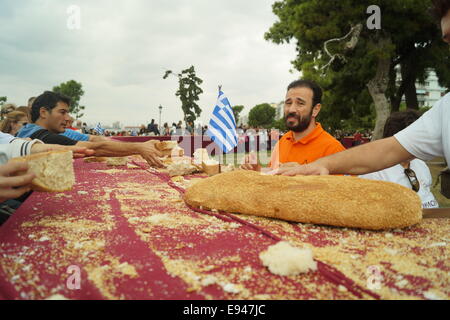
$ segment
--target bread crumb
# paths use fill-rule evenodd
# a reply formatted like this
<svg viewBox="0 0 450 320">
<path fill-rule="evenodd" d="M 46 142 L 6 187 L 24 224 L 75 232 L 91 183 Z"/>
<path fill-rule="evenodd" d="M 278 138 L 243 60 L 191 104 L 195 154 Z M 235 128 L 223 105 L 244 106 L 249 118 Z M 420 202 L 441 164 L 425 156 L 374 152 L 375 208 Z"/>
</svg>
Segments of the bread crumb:
<svg viewBox="0 0 450 320">
<path fill-rule="evenodd" d="M 317 264 L 313 259 L 313 252 L 309 249 L 300 249 L 292 246 L 287 242 L 282 241 L 270 247 L 265 251 L 262 252 L 259 256 L 264 266 L 268 267 L 269 271 L 274 274 L 284 276 L 289 276 L 307 272 L 310 270 L 317 271 Z"/>
<path fill-rule="evenodd" d="M 69 299 L 64 296 L 59 294 L 54 294 L 56 295 L 53 295 L 45 299 L 46 300 L 71 300 Z"/>
<path fill-rule="evenodd" d="M 442 247 L 447 245 L 447 243 L 445 242 L 437 242 L 439 243 L 434 243 L 428 246 L 428 248 L 437 247 Z"/>
<path fill-rule="evenodd" d="M 338 288 L 339 291 L 342 292 L 347 292 L 348 290 L 345 286 L 341 285 L 339 285 Z"/>
<path fill-rule="evenodd" d="M 384 248 L 384 251 L 389 254 L 392 255 L 397 255 L 398 251 L 394 249 L 388 248 Z"/>
<path fill-rule="evenodd" d="M 227 284 L 222 284 L 222 287 L 225 292 L 232 293 L 236 294 L 240 292 L 241 290 L 236 287 L 237 286 L 231 283 L 225 283 Z"/>
<path fill-rule="evenodd" d="M 213 284 L 216 283 L 217 279 L 217 278 L 211 275 L 209 275 L 207 276 L 201 280 L 201 285 L 204 286 L 208 286 Z"/>
<path fill-rule="evenodd" d="M 427 292 L 423 292 L 425 293 L 423 294 L 426 299 L 431 300 L 442 300 L 444 299 L 435 293 L 436 292 L 430 291 L 425 291 Z"/>
</svg>

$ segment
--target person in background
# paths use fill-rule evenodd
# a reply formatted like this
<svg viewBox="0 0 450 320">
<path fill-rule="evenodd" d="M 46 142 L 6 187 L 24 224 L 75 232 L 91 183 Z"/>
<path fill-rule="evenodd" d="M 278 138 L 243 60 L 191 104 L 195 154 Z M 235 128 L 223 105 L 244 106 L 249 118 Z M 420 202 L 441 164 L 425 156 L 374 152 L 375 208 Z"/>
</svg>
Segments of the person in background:
<svg viewBox="0 0 450 320">
<path fill-rule="evenodd" d="M 6 118 L 4 119 L 0 125 L 0 131 L 7 133 L 13 136 L 17 136 L 16 135 L 21 128 L 28 123 L 27 115 L 25 113 L 18 111 L 14 111 L 7 114 L 6 113 Z"/>
<path fill-rule="evenodd" d="M 8 104 L 4 104 L 1 109 L 0 116 L 1 120 L 3 120 L 8 113 L 16 110 L 17 106 L 13 104 L 9 103 Z"/>
<path fill-rule="evenodd" d="M 166 136 L 170 136 L 170 129 L 168 125 L 168 123 L 164 123 L 163 130 L 163 135 Z"/>
<path fill-rule="evenodd" d="M 156 120 L 152 119 L 150 124 L 148 124 L 147 129 L 147 131 L 149 134 L 154 133 L 154 135 L 159 136 L 160 134 L 158 127 L 155 123 L 155 121 Z"/>
<path fill-rule="evenodd" d="M 17 108 L 16 111 L 23 112 L 25 115 L 26 113 L 27 118 L 27 122 L 30 123 L 31 121 L 31 109 L 30 109 L 26 106 L 21 106 Z"/>
<path fill-rule="evenodd" d="M 284 109 L 284 119 L 286 126 L 290 131 L 281 138 L 276 145 L 272 153 L 270 165 L 271 169 L 277 169 L 283 164 L 292 162 L 300 165 L 310 163 L 318 159 L 331 154 L 339 153 L 345 149 L 340 142 L 323 129 L 321 125 L 316 119 L 321 109 L 322 89 L 315 82 L 308 80 L 296 80 L 289 84 L 286 95 Z M 241 168 L 247 170 L 261 171 L 262 167 L 251 154 L 245 157 L 244 163 Z M 253 143 L 252 136 L 249 136 L 250 146 Z"/>
<path fill-rule="evenodd" d="M 66 123 L 66 129 L 71 129 L 69 130 L 77 131 L 77 128 L 73 127 L 73 123 L 75 119 L 71 116 L 69 116 L 69 118 Z"/>
<path fill-rule="evenodd" d="M 31 108 L 34 101 L 35 101 L 36 97 L 31 97 L 28 99 L 28 103 L 27 105 L 31 113 Z"/>
<path fill-rule="evenodd" d="M 177 130 L 177 128 L 176 123 L 172 123 L 171 129 L 170 131 L 170 135 L 175 135 Z"/>
<path fill-rule="evenodd" d="M 386 169 L 371 173 L 358 176 L 361 178 L 393 182 L 404 186 L 417 192 L 421 199 L 423 208 L 435 208 L 439 207 L 438 203 L 431 191 L 432 181 L 432 177 L 429 169 L 427 165 L 424 161 L 418 159 L 414 159 L 410 161 L 406 161 Z M 420 115 L 416 110 L 408 110 L 403 112 L 395 112 L 388 118 L 384 127 L 383 138 L 391 137 L 400 131 L 404 129 L 419 119 Z"/>
<path fill-rule="evenodd" d="M 181 134 L 182 136 L 182 121 L 180 120 L 176 126 L 176 135 L 180 136 Z"/>
<path fill-rule="evenodd" d="M 146 128 L 144 124 L 143 123 L 140 127 L 139 134 L 140 136 L 144 136 L 145 135 L 147 131 L 146 132 Z"/>
<path fill-rule="evenodd" d="M 185 134 L 188 135 L 193 135 L 194 131 L 193 124 L 191 121 L 187 121 L 186 123 Z"/>
</svg>

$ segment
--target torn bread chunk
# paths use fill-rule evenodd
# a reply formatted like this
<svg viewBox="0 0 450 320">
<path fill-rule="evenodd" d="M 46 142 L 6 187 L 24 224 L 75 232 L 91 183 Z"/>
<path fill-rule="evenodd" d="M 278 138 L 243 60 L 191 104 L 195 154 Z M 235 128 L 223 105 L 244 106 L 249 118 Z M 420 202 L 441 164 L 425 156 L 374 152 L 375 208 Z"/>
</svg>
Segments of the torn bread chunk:
<svg viewBox="0 0 450 320">
<path fill-rule="evenodd" d="M 202 164 L 202 170 L 207 174 L 210 176 L 212 176 L 220 173 L 220 163 L 215 160 L 208 159 L 210 160 L 203 161 Z"/>
<path fill-rule="evenodd" d="M 292 276 L 317 270 L 317 264 L 314 260 L 312 250 L 308 249 L 302 249 L 294 247 L 287 242 L 283 241 L 271 246 L 267 250 L 262 252 L 259 256 L 264 266 L 268 267 L 269 271 L 275 275 L 286 276 Z"/>
<path fill-rule="evenodd" d="M 61 192 L 71 190 L 75 182 L 75 178 L 73 166 L 73 156 L 72 151 L 67 151 L 54 151 L 35 154 L 24 157 L 15 158 L 11 161 L 23 162 L 27 162 L 29 166 L 29 172 L 33 172 L 36 176 L 32 182 L 32 188 L 34 191 L 51 192 Z"/>
<path fill-rule="evenodd" d="M 128 157 L 111 157 L 107 158 L 106 164 L 109 166 L 123 166 L 127 165 L 128 159 Z"/>
<path fill-rule="evenodd" d="M 210 160 L 207 150 L 208 149 L 201 148 L 203 149 L 196 149 L 194 153 L 193 154 L 193 162 L 196 166 L 197 165 L 201 166 L 203 162 L 206 162 Z"/>
<path fill-rule="evenodd" d="M 170 150 L 171 150 L 178 146 L 178 145 L 177 141 L 171 140 L 167 141 L 165 141 L 157 142 L 155 145 L 156 148 L 161 151 Z"/>
</svg>

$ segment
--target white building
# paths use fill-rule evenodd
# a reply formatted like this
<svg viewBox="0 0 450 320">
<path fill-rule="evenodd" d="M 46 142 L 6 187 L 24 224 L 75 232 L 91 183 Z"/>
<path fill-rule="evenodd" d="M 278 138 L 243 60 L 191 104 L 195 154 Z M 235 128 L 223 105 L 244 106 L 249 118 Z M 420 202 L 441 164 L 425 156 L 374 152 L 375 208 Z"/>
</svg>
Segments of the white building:
<svg viewBox="0 0 450 320">
<path fill-rule="evenodd" d="M 279 119 L 283 118 L 284 114 L 284 101 L 282 101 L 278 103 L 274 103 L 270 104 L 271 106 L 275 108 L 276 112 L 275 116 L 275 120 L 279 120 Z"/>
<path fill-rule="evenodd" d="M 440 99 L 444 96 L 446 92 L 446 88 L 441 87 L 438 82 L 438 78 L 435 72 L 431 70 L 428 75 L 427 79 L 426 79 L 424 84 L 416 83 L 416 89 L 419 107 L 431 107 Z"/>
<path fill-rule="evenodd" d="M 416 91 L 418 102 L 419 108 L 426 107 L 432 107 L 441 97 L 445 95 L 447 89 L 440 86 L 438 82 L 438 78 L 434 70 L 429 69 L 428 72 L 428 76 L 423 84 L 416 82 Z M 397 71 L 397 84 L 400 85 L 401 81 L 401 76 L 399 68 Z M 405 96 L 402 97 L 402 102 L 405 102 Z"/>
</svg>

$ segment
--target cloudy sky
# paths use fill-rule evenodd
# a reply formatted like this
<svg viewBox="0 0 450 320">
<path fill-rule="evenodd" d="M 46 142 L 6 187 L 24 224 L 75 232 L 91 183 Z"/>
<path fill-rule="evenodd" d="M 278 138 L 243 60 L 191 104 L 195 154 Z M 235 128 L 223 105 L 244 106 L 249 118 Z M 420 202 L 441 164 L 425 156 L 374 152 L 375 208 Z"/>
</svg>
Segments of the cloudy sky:
<svg viewBox="0 0 450 320">
<path fill-rule="evenodd" d="M 203 110 L 200 120 L 206 124 L 217 99 L 217 85 L 222 84 L 225 93 L 233 105 L 245 105 L 244 114 L 257 104 L 267 102 L 278 102 L 284 99 L 285 89 L 289 82 L 299 77 L 299 72 L 290 73 L 296 54 L 294 45 L 276 45 L 263 39 L 264 34 L 276 20 L 271 8 L 273 0 L 130 0 L 126 1 L 108 0 L 93 1 L 85 0 L 0 0 L 0 96 L 7 96 L 9 101 L 23 106 L 29 97 L 37 95 L 63 82 L 73 79 L 82 83 L 85 94 L 80 102 L 87 107 L 83 119 L 89 123 L 111 124 L 116 120 L 127 126 L 148 123 L 152 117 L 159 121 L 158 105 L 163 105 L 162 122 L 175 122 L 183 118 L 178 98 L 174 94 L 178 87 L 177 78 L 162 79 L 165 70 L 180 71 L 194 65 L 198 76 L 204 81 L 201 87 L 204 91 L 198 104 Z M 73 5 L 80 9 L 80 29 L 70 29 L 67 24 L 74 26 L 73 11 L 67 11 Z"/>
</svg>

